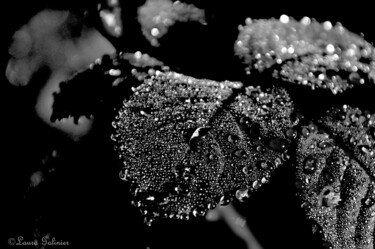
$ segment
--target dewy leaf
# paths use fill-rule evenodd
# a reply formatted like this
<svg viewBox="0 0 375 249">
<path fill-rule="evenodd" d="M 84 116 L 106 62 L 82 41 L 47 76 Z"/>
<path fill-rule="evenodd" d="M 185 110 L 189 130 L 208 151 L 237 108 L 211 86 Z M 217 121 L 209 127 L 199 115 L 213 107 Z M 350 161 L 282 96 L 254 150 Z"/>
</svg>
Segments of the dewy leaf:
<svg viewBox="0 0 375 249">
<path fill-rule="evenodd" d="M 302 135 L 298 138 L 296 158 L 297 167 L 296 172 L 296 188 L 301 201 L 301 207 L 305 209 L 307 217 L 312 220 L 312 230 L 317 239 L 322 240 L 324 248 L 344 249 L 349 248 L 373 248 L 374 244 L 375 204 L 374 157 L 372 152 L 374 142 L 369 133 L 373 128 L 374 116 L 370 115 L 363 116 L 359 110 L 345 106 L 342 110 L 330 111 L 328 115 L 317 122 L 302 127 Z M 367 144 L 366 150 L 359 149 L 361 142 Z"/>
<path fill-rule="evenodd" d="M 375 77 L 375 54 L 373 46 L 361 37 L 347 30 L 340 24 L 333 25 L 328 21 L 321 24 L 316 21 L 306 17 L 299 22 L 283 14 L 280 19 L 256 20 L 246 19 L 246 25 L 240 27 L 240 33 L 235 45 L 236 53 L 246 65 L 248 74 L 255 71 L 262 72 L 267 69 L 272 70 L 273 76 L 289 82 L 310 86 L 312 89 L 319 88 L 329 89 L 335 94 L 342 92 L 356 85 L 373 84 Z"/>
<path fill-rule="evenodd" d="M 164 73 L 156 71 L 155 75 L 145 80 L 143 84 L 136 88 L 134 94 L 127 100 L 113 123 L 115 131 L 112 137 L 116 144 L 116 148 L 124 165 L 119 177 L 131 182 L 135 205 L 141 209 L 148 224 L 158 217 L 188 219 L 190 215 L 199 216 L 219 204 L 226 205 L 234 198 L 241 201 L 262 185 L 267 182 L 272 171 L 289 158 L 287 151 L 293 134 L 290 116 L 293 110 L 292 103 L 285 90 L 276 88 L 265 90 L 255 87 L 244 88 L 241 83 L 225 81 L 221 82 L 197 79 L 172 72 Z"/>
</svg>

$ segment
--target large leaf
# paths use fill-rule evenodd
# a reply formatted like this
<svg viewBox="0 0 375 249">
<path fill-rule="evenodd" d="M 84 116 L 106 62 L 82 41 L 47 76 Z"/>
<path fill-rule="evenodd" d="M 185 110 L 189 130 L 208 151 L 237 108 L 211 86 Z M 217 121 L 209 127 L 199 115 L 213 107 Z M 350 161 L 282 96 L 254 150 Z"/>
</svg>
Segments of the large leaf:
<svg viewBox="0 0 375 249">
<path fill-rule="evenodd" d="M 227 204 L 235 197 L 241 200 L 267 182 L 273 170 L 288 158 L 287 151 L 290 141 L 286 134 L 293 138 L 293 123 L 289 120 L 293 110 L 292 104 L 285 90 L 278 88 L 268 89 L 266 93 L 260 89 L 252 86 L 245 88 L 241 83 L 231 82 L 216 82 L 208 80 L 200 80 L 172 72 L 167 73 L 158 72 L 137 88 L 129 100 L 125 101 L 113 125 L 116 130 L 112 138 L 117 144 L 117 150 L 124 163 L 124 168 L 120 177 L 133 183 L 134 204 L 140 207 L 149 222 L 158 216 L 183 219 L 188 219 L 190 214 L 203 215 L 207 209 L 215 207 L 218 203 Z"/>
</svg>

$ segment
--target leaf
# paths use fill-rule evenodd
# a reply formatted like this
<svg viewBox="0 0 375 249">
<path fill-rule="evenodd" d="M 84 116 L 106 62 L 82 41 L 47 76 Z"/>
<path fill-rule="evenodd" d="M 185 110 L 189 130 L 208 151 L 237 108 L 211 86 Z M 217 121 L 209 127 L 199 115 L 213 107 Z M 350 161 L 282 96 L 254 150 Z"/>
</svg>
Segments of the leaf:
<svg viewBox="0 0 375 249">
<path fill-rule="evenodd" d="M 297 162 L 296 177 L 297 192 L 301 201 L 301 207 L 305 209 L 307 217 L 312 221 L 313 232 L 323 243 L 324 248 L 373 248 L 374 244 L 375 204 L 375 190 L 374 171 L 375 167 L 374 139 L 370 132 L 374 126 L 374 114 L 363 115 L 358 109 L 345 106 L 340 110 L 329 111 L 326 116 L 316 122 L 302 127 L 302 134 L 298 140 L 296 162 Z M 361 144 L 367 148 L 362 150 Z"/>
<path fill-rule="evenodd" d="M 373 46 L 361 37 L 347 30 L 339 23 L 334 26 L 328 21 L 321 24 L 316 21 L 306 17 L 298 22 L 284 15 L 280 19 L 252 20 L 248 18 L 245 26 L 241 26 L 239 36 L 235 44 L 236 53 L 246 65 L 246 69 L 249 74 L 257 71 L 262 72 L 269 69 L 274 77 L 297 84 L 306 85 L 312 88 L 330 89 L 332 93 L 336 94 L 352 88 L 356 85 L 373 84 L 375 77 L 375 66 L 373 62 L 375 55 Z"/>
<path fill-rule="evenodd" d="M 116 144 L 116 148 L 125 166 L 120 174 L 122 179 L 130 181 L 133 186 L 134 204 L 141 209 L 148 223 L 158 217 L 188 219 L 190 215 L 199 216 L 219 204 L 227 204 L 235 197 L 241 201 L 266 182 L 274 170 L 289 158 L 287 151 L 293 135 L 293 124 L 289 118 L 293 111 L 293 105 L 285 90 L 278 88 L 263 90 L 259 87 L 245 87 L 239 82 L 218 82 L 207 80 L 200 80 L 172 72 L 166 73 L 159 72 L 144 82 L 124 104 L 113 124 L 115 131 L 112 137 Z"/>
</svg>

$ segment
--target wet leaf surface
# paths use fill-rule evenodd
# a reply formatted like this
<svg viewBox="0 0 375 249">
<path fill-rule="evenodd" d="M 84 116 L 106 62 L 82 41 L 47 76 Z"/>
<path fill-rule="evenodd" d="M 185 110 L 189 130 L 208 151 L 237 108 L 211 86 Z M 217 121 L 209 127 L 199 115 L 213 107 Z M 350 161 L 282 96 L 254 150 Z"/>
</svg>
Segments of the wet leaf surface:
<svg viewBox="0 0 375 249">
<path fill-rule="evenodd" d="M 373 83 L 374 72 L 373 47 L 361 37 L 350 32 L 341 26 L 304 19 L 299 22 L 283 18 L 277 20 L 247 21 L 246 27 L 242 27 L 236 46 L 236 51 L 245 64 L 250 75 L 245 82 L 216 81 L 193 78 L 164 68 L 135 63 L 140 57 L 135 54 L 127 57 L 114 55 L 93 64 L 91 68 L 68 81 L 55 98 L 53 119 L 59 119 L 69 116 L 94 115 L 98 105 L 106 103 L 113 108 L 115 118 L 109 121 L 113 127 L 112 139 L 123 167 L 119 178 L 130 182 L 134 205 L 140 209 L 147 224 L 159 218 L 181 219 L 185 220 L 195 216 L 201 216 L 217 205 L 228 205 L 232 200 L 243 201 L 268 182 L 276 168 L 284 164 L 288 167 L 294 166 L 296 193 L 306 217 L 310 221 L 313 235 L 323 248 L 373 248 L 375 215 L 374 104 L 365 107 L 363 100 L 347 98 L 349 92 L 367 96 L 375 93 Z M 318 99 L 316 91 L 306 90 L 305 85 L 318 90 L 330 89 L 325 100 Z M 88 81 L 95 81 L 94 86 L 88 85 Z M 89 96 L 83 101 L 79 96 Z M 320 111 L 310 113 L 315 108 Z"/>
</svg>

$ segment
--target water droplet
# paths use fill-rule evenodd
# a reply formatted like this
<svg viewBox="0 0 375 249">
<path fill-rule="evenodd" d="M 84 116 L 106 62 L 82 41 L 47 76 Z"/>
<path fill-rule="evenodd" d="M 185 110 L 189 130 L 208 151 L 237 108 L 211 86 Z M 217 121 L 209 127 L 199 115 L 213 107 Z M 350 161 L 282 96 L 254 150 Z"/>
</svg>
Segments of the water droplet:
<svg viewBox="0 0 375 249">
<path fill-rule="evenodd" d="M 310 132 L 308 128 L 307 127 L 303 127 L 301 131 L 302 135 L 306 137 L 308 137 L 310 134 Z"/>
<path fill-rule="evenodd" d="M 304 163 L 303 168 L 304 173 L 309 174 L 311 174 L 315 172 L 316 168 L 316 160 L 310 156 L 309 156 L 305 159 Z"/>
<path fill-rule="evenodd" d="M 108 71 L 109 75 L 113 76 L 117 76 L 121 75 L 121 70 L 117 69 L 111 69 Z"/>
<path fill-rule="evenodd" d="M 240 189 L 236 191 L 235 196 L 238 200 L 242 202 L 242 201 L 246 200 L 244 199 L 249 197 L 248 189 L 246 188 L 243 189 Z"/>
<path fill-rule="evenodd" d="M 261 187 L 262 184 L 260 184 L 262 183 L 257 180 L 255 180 L 252 185 L 252 187 L 255 189 L 259 189 L 257 188 Z"/>
<path fill-rule="evenodd" d="M 228 205 L 231 201 L 232 199 L 229 194 L 225 193 L 220 199 L 219 204 L 223 206 L 224 206 Z"/>
<path fill-rule="evenodd" d="M 287 153 L 282 153 L 281 158 L 283 161 L 288 161 L 290 159 L 290 155 Z"/>
<path fill-rule="evenodd" d="M 375 203 L 375 199 L 373 198 L 366 198 L 362 200 L 362 204 L 367 207 L 370 207 L 374 205 Z"/>
<path fill-rule="evenodd" d="M 247 166 L 244 166 L 242 170 L 243 173 L 247 175 L 248 175 L 249 171 Z"/>
<path fill-rule="evenodd" d="M 229 141 L 227 142 L 233 143 L 237 143 L 239 141 L 239 137 L 238 136 L 233 134 L 229 134 L 227 140 Z"/>
<path fill-rule="evenodd" d="M 192 212 L 193 216 L 197 217 L 202 216 L 204 216 L 206 212 L 206 209 L 203 207 L 199 207 L 195 208 Z"/>
<path fill-rule="evenodd" d="M 311 133 L 312 131 L 312 133 L 317 131 L 317 126 L 313 124 L 309 124 L 308 128 Z"/>
<path fill-rule="evenodd" d="M 158 28 L 152 28 L 151 31 L 151 35 L 155 37 L 159 35 L 160 32 Z"/>
<path fill-rule="evenodd" d="M 302 18 L 301 21 L 302 24 L 307 26 L 308 25 L 311 23 L 311 19 L 308 17 L 306 16 Z"/>
<path fill-rule="evenodd" d="M 276 158 L 274 161 L 276 167 L 280 166 L 282 164 L 282 160 L 280 158 Z"/>
<path fill-rule="evenodd" d="M 354 72 L 349 75 L 349 80 L 353 83 L 359 85 L 364 83 L 364 81 L 360 76 L 358 73 Z"/>
<path fill-rule="evenodd" d="M 327 30 L 327 31 L 332 29 L 332 27 L 333 27 L 331 22 L 329 21 L 325 21 L 323 24 L 324 29 Z"/>
<path fill-rule="evenodd" d="M 274 138 L 276 139 L 272 139 L 269 143 L 270 148 L 278 152 L 283 152 L 288 149 L 289 145 L 288 141 L 284 139 L 280 138 Z"/>
<path fill-rule="evenodd" d="M 214 209 L 216 206 L 216 204 L 210 203 L 207 205 L 208 210 L 209 209 Z"/>
<path fill-rule="evenodd" d="M 286 15 L 284 14 L 280 16 L 280 22 L 286 24 L 289 22 L 289 17 Z"/>
<path fill-rule="evenodd" d="M 332 44 L 328 44 L 326 47 L 327 52 L 330 54 L 334 53 L 335 49 L 334 45 Z"/>
<path fill-rule="evenodd" d="M 286 136 L 291 139 L 295 139 L 297 137 L 297 133 L 296 129 L 292 128 L 288 129 L 286 132 Z"/>
<path fill-rule="evenodd" d="M 326 149 L 326 148 L 331 146 L 331 144 L 327 141 L 321 141 L 318 145 L 318 147 L 322 149 Z"/>
</svg>

